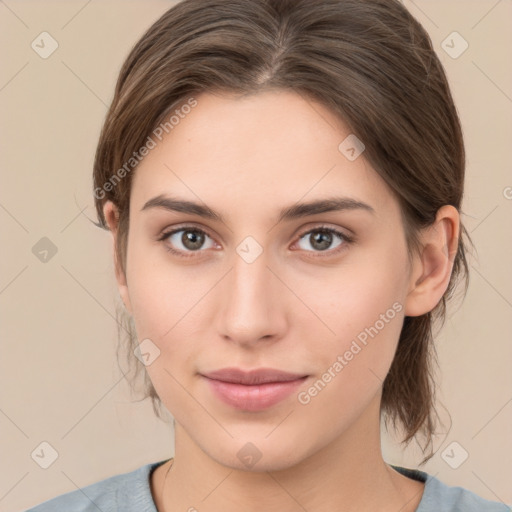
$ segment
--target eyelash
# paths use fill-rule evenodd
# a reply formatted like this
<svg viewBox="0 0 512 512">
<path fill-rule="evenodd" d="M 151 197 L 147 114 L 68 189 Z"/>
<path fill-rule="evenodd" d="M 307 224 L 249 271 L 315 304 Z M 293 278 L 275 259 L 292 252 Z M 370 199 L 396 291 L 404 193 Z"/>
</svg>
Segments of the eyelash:
<svg viewBox="0 0 512 512">
<path fill-rule="evenodd" d="M 351 244 L 355 241 L 354 237 L 348 235 L 336 229 L 326 226 L 319 226 L 299 234 L 298 240 L 300 240 L 306 235 L 316 232 L 328 233 L 336 235 L 344 241 L 333 250 L 319 251 L 306 251 L 306 252 L 318 253 L 312 257 L 323 257 L 324 252 L 329 256 L 333 256 L 346 249 L 346 246 Z M 191 225 L 186 225 L 165 232 L 156 240 L 160 242 L 165 242 L 168 237 L 178 232 L 185 231 L 191 231 L 201 233 L 211 238 L 213 238 L 204 230 Z M 174 249 L 168 245 L 164 244 L 166 250 L 171 253 L 179 257 L 186 258 L 195 257 L 195 253 L 202 252 L 201 250 L 195 251 L 188 251 L 189 255 L 184 255 L 182 251 Z"/>
</svg>

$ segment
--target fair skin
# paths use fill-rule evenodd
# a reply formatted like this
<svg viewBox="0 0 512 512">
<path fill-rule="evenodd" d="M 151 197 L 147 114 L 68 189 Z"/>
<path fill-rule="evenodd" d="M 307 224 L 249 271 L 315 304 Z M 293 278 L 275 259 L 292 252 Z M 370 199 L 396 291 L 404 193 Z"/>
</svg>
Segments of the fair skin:
<svg viewBox="0 0 512 512">
<path fill-rule="evenodd" d="M 206 93 L 197 96 L 198 105 L 143 159 L 133 176 L 126 269 L 115 268 L 120 294 L 127 309 L 134 318 L 139 341 L 149 338 L 161 353 L 147 368 L 155 389 L 175 420 L 175 459 L 157 468 L 150 480 L 157 511 L 183 510 L 218 511 L 354 511 L 411 512 L 417 509 L 425 485 L 397 473 L 382 459 L 379 410 L 383 381 L 393 360 L 404 316 L 418 316 L 434 309 L 448 286 L 459 233 L 459 216 L 454 206 L 441 207 L 433 226 L 421 232 L 422 251 L 409 263 L 398 203 L 381 177 L 374 171 L 362 155 L 351 162 L 337 148 L 351 131 L 325 107 L 292 92 L 269 91 L 244 98 Z M 296 393 L 261 412 L 242 411 L 219 401 L 199 373 L 230 366 L 246 369 L 269 367 L 308 375 Z M 352 341 L 398 302 L 400 309 L 324 388 L 306 404 L 299 401 L 297 393 L 307 391 L 350 348 Z M 328 212 L 277 221 L 281 208 L 333 196 L 349 197 L 370 205 L 373 211 L 360 208 Z M 148 200 L 161 194 L 196 202 L 222 214 L 223 221 L 157 207 L 141 210 Z M 324 226 L 354 236 L 352 244 L 334 234 L 324 251 L 309 231 Z M 205 231 L 203 243 L 187 244 L 184 231 L 157 242 L 160 234 L 185 225 Z M 264 251 L 250 264 L 236 252 L 237 246 L 250 235 Z M 250 441 L 258 450 L 260 459 L 250 470 L 236 453 Z M 115 240 L 117 221 L 115 205 L 108 201 L 103 210 Z M 188 257 L 171 254 L 165 247 L 171 247 Z"/>
</svg>

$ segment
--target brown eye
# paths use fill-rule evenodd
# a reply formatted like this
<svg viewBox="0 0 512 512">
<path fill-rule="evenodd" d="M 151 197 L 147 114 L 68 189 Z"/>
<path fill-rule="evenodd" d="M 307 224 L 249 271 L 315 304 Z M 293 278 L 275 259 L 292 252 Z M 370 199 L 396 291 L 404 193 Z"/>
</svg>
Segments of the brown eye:
<svg viewBox="0 0 512 512">
<path fill-rule="evenodd" d="M 188 256 L 186 253 L 200 252 L 201 249 L 211 248 L 214 246 L 213 242 L 207 233 L 197 228 L 188 228 L 184 228 L 176 229 L 163 234 L 160 240 L 167 242 L 168 248 L 169 251 L 177 254 L 184 253 L 183 256 Z M 208 239 L 211 241 L 210 246 L 205 247 L 205 243 Z"/>
<path fill-rule="evenodd" d="M 204 242 L 205 237 L 204 233 L 197 231 L 187 230 L 183 230 L 183 234 L 181 235 L 180 240 L 183 246 L 190 250 L 196 250 L 200 249 Z"/>
<path fill-rule="evenodd" d="M 336 229 L 324 227 L 320 227 L 308 231 L 300 236 L 299 245 L 300 248 L 309 252 L 326 252 L 330 253 L 339 251 L 333 249 L 342 248 L 352 242 L 351 238 Z M 301 247 L 300 241 L 304 242 Z M 309 246 L 312 250 L 307 247 Z"/>
</svg>

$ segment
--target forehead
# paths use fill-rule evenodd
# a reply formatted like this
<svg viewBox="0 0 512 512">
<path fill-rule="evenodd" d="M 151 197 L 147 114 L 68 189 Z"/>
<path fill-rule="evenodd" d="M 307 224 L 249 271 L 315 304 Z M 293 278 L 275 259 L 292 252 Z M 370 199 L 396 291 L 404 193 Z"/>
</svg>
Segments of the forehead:
<svg viewBox="0 0 512 512">
<path fill-rule="evenodd" d="M 321 104 L 295 92 L 279 90 L 265 92 L 243 97 L 225 93 L 203 93 L 195 97 L 195 106 L 177 113 L 172 126 L 168 125 L 159 139 L 152 135 L 156 145 L 143 159 L 136 169 L 132 185 L 131 202 L 138 211 L 149 198 L 166 193 L 196 201 L 215 202 L 215 209 L 226 209 L 231 206 L 269 208 L 304 200 L 308 200 L 333 194 L 348 196 L 371 203 L 376 208 L 393 208 L 393 198 L 385 183 L 364 158 L 364 152 L 354 160 L 350 160 L 342 150 L 344 141 L 351 141 L 353 136 L 345 123 Z"/>
</svg>

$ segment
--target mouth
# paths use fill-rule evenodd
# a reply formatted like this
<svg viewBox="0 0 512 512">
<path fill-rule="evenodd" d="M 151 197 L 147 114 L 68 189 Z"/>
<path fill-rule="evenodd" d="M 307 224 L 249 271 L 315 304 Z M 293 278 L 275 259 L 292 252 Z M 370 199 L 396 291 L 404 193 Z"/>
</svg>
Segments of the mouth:
<svg viewBox="0 0 512 512">
<path fill-rule="evenodd" d="M 201 374 L 208 384 L 214 396 L 225 404 L 237 409 L 254 412 L 264 410 L 282 401 L 293 393 L 310 375 L 295 374 L 278 370 L 265 368 L 247 371 L 236 368 L 227 368 L 205 374 Z"/>
</svg>

